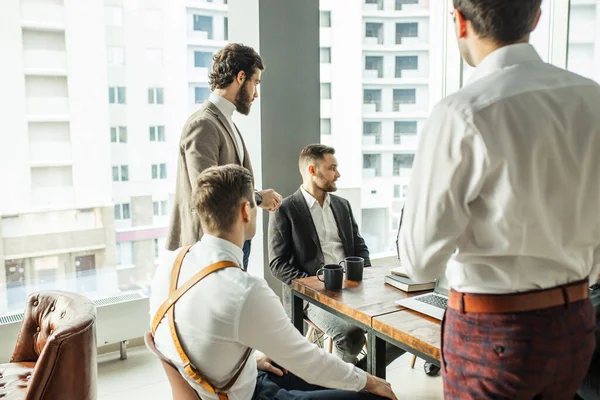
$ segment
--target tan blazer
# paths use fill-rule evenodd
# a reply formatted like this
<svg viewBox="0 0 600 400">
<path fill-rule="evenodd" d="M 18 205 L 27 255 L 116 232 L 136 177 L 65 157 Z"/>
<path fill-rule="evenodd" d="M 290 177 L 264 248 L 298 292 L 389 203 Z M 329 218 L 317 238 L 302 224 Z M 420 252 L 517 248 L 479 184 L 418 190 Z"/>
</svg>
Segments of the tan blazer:
<svg viewBox="0 0 600 400">
<path fill-rule="evenodd" d="M 168 250 L 175 250 L 183 246 L 195 244 L 202 236 L 200 221 L 196 213 L 192 208 L 191 201 L 192 192 L 198 175 L 208 167 L 230 164 L 235 164 L 243 166 L 253 173 L 249 155 L 242 137 L 243 150 L 245 155 L 242 165 L 239 149 L 237 147 L 233 130 L 238 127 L 231 127 L 225 117 L 213 103 L 206 101 L 201 108 L 192 114 L 184 126 L 179 145 L 178 166 L 174 204 L 166 246 Z"/>
</svg>

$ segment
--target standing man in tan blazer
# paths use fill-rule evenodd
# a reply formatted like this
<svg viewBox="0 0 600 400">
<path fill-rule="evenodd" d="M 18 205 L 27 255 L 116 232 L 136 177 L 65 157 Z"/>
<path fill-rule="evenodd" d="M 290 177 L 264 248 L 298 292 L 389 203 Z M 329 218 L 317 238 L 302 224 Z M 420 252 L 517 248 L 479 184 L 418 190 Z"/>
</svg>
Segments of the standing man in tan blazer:
<svg viewBox="0 0 600 400">
<path fill-rule="evenodd" d="M 175 250 L 186 245 L 191 245 L 200 240 L 203 234 L 200 224 L 200 219 L 191 206 L 192 189 L 199 174 L 209 167 L 233 164 L 243 166 L 253 174 L 250 158 L 242 136 L 232 119 L 233 112 L 237 110 L 241 114 L 248 115 L 253 102 L 258 96 L 258 89 L 264 65 L 260 55 L 250 47 L 232 42 L 213 56 L 214 65 L 209 76 L 209 83 L 213 92 L 201 108 L 191 115 L 184 126 L 179 145 L 177 184 L 174 205 L 167 242 L 167 250 Z M 272 189 L 255 192 L 257 205 L 266 210 L 275 211 L 281 206 L 282 197 Z M 243 269 L 247 269 L 251 241 L 247 241 L 244 246 Z"/>
</svg>

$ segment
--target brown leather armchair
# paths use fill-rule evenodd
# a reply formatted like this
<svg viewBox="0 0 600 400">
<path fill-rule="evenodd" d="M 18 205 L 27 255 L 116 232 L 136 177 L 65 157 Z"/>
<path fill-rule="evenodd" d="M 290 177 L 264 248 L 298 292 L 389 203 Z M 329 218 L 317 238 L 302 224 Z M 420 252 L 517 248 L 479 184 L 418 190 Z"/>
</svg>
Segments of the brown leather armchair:
<svg viewBox="0 0 600 400">
<path fill-rule="evenodd" d="M 86 297 L 73 293 L 54 291 L 47 291 L 30 294 L 17 341 L 10 363 L 0 365 L 0 400 L 54 400 L 59 399 L 93 400 L 97 398 L 97 353 L 95 324 L 96 312 L 94 303 Z"/>
</svg>

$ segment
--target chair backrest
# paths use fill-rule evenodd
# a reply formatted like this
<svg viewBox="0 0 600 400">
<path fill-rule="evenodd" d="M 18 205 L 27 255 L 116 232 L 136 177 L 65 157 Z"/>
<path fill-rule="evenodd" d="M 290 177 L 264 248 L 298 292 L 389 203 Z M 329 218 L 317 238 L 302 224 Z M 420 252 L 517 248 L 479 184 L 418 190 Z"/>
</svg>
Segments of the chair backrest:
<svg viewBox="0 0 600 400">
<path fill-rule="evenodd" d="M 159 358 L 168 378 L 172 390 L 173 400 L 200 400 L 200 396 L 198 394 L 190 385 L 184 377 L 183 377 L 175 366 L 159 352 L 155 345 L 153 336 L 151 332 L 147 332 L 144 338 L 147 348 Z"/>
<path fill-rule="evenodd" d="M 46 291 L 31 294 L 28 298 L 24 316 L 11 362 L 36 362 L 28 387 L 26 400 L 45 400 L 63 398 L 93 400 L 97 398 L 97 374 L 96 309 L 94 303 L 86 297 L 74 293 L 55 291 Z"/>
</svg>

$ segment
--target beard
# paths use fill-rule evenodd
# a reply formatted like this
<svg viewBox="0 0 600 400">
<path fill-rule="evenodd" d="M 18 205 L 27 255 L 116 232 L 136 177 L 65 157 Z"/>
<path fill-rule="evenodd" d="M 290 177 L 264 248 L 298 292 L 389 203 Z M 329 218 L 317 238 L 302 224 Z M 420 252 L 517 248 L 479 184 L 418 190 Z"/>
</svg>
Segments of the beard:
<svg viewBox="0 0 600 400">
<path fill-rule="evenodd" d="M 334 181 L 329 181 L 324 178 L 320 175 L 317 180 L 316 185 L 318 188 L 324 192 L 329 193 L 337 191 L 337 188 Z"/>
<path fill-rule="evenodd" d="M 248 115 L 250 111 L 252 100 L 249 93 L 248 86 L 249 82 L 242 84 L 236 96 L 235 101 L 236 110 L 241 114 Z"/>
</svg>

